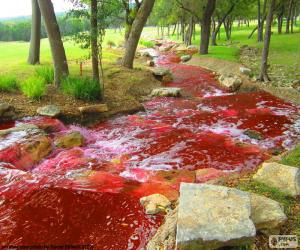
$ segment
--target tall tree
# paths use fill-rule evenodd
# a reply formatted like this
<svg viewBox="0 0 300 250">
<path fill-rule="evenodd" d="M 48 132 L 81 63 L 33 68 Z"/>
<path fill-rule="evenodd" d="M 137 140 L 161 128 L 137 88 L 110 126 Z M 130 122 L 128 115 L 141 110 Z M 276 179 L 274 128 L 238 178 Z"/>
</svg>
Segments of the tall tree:
<svg viewBox="0 0 300 250">
<path fill-rule="evenodd" d="M 97 0 L 92 0 L 90 1 L 91 17 L 91 45 L 92 63 L 92 67 L 93 79 L 98 82 L 100 82 L 99 73 L 99 58 L 98 39 L 98 18 L 97 20 L 98 14 L 98 5 Z"/>
<path fill-rule="evenodd" d="M 47 32 L 50 45 L 51 49 L 54 66 L 55 75 L 54 79 L 56 86 L 59 86 L 62 77 L 67 76 L 69 72 L 67 60 L 59 28 L 55 14 L 53 5 L 51 0 L 38 0 L 38 2 L 44 21 Z"/>
<path fill-rule="evenodd" d="M 33 65 L 41 63 L 40 62 L 40 50 L 41 30 L 41 14 L 39 6 L 37 0 L 32 0 L 32 16 L 31 33 L 30 46 L 28 59 L 28 63 Z"/>
<path fill-rule="evenodd" d="M 271 31 L 273 19 L 273 14 L 275 7 L 275 0 L 271 0 L 269 5 L 269 9 L 266 22 L 266 28 L 265 32 L 264 45 L 262 55 L 261 67 L 259 79 L 261 80 L 259 81 L 270 81 L 270 79 L 268 75 L 268 60 L 270 44 L 272 32 Z"/>
<path fill-rule="evenodd" d="M 214 12 L 216 5 L 216 0 L 207 0 L 207 3 L 204 10 L 202 18 L 201 27 L 201 39 L 200 50 L 200 54 L 208 54 L 209 42 L 210 39 L 211 23 L 212 16 Z"/>
<path fill-rule="evenodd" d="M 143 29 L 151 12 L 155 2 L 155 0 L 143 0 L 134 20 L 131 27 L 128 38 L 125 45 L 125 54 L 122 61 L 122 64 L 124 67 L 133 68 L 133 63 L 138 43 Z"/>
</svg>

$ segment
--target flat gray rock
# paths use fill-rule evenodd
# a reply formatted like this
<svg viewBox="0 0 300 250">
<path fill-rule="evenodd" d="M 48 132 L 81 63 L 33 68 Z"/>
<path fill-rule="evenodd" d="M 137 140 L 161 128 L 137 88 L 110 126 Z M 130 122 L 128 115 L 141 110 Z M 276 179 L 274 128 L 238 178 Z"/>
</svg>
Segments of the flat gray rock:
<svg viewBox="0 0 300 250">
<path fill-rule="evenodd" d="M 239 69 L 241 74 L 250 76 L 252 72 L 251 69 L 244 67 L 240 67 L 240 69 Z"/>
<path fill-rule="evenodd" d="M 155 97 L 180 97 L 181 95 L 181 89 L 179 88 L 156 88 L 158 89 L 154 89 L 151 93 L 151 96 L 153 97 L 157 96 Z"/>
<path fill-rule="evenodd" d="M 234 189 L 220 186 L 201 184 L 192 184 L 182 183 L 180 190 L 179 206 L 177 230 L 176 243 L 179 249 L 197 250 L 206 249 L 216 249 L 225 246 L 236 246 L 248 244 L 252 242 L 256 234 L 255 226 L 250 218 L 251 212 L 250 197 L 248 193 Z"/>
<path fill-rule="evenodd" d="M 191 60 L 192 56 L 190 55 L 184 55 L 182 56 L 181 57 L 181 61 L 184 62 L 189 62 L 187 61 Z"/>
<path fill-rule="evenodd" d="M 172 73 L 170 71 L 168 68 L 160 67 L 156 67 L 151 70 L 154 75 L 157 76 L 164 76 Z"/>
<path fill-rule="evenodd" d="M 274 162 L 272 163 L 263 163 L 262 167 L 261 167 L 253 177 L 253 179 L 262 183 L 270 187 L 276 188 L 287 195 L 295 197 L 300 195 L 300 169 L 298 168 L 285 165 Z"/>
<path fill-rule="evenodd" d="M 60 108 L 58 106 L 54 105 L 46 105 L 48 106 L 41 107 L 37 109 L 37 112 L 38 114 L 43 116 L 54 117 L 58 116 L 61 112 Z"/>
</svg>

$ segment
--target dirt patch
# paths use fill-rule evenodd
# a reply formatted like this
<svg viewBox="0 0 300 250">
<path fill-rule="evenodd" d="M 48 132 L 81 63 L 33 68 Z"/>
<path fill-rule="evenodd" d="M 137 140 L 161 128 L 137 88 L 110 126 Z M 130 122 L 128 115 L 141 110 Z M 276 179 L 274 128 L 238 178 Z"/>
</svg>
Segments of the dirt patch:
<svg viewBox="0 0 300 250">
<path fill-rule="evenodd" d="M 161 83 L 154 78 L 151 72 L 145 69 L 127 69 L 113 64 L 105 73 L 105 94 L 103 102 L 89 102 L 81 100 L 77 100 L 70 96 L 65 95 L 60 91 L 56 89 L 53 85 L 49 85 L 46 93 L 40 101 L 34 101 L 27 98 L 19 92 L 13 93 L 6 93 L 0 92 L 0 98 L 1 102 L 9 103 L 15 107 L 17 114 L 17 119 L 37 115 L 36 111 L 39 107 L 51 104 L 57 105 L 61 108 L 62 114 L 59 118 L 68 123 L 74 122 L 78 122 L 86 125 L 92 121 L 106 119 L 114 115 L 122 113 L 132 113 L 143 109 L 142 102 L 144 96 L 149 95 L 153 89 L 161 86 Z M 105 113 L 86 117 L 82 117 L 78 109 L 79 107 L 91 105 L 101 103 L 107 103 L 110 111 Z"/>
<path fill-rule="evenodd" d="M 263 90 L 272 94 L 278 97 L 296 104 L 300 104 L 300 95 L 299 91 L 293 88 L 289 87 L 281 87 L 273 85 L 272 82 L 267 84 L 259 82 L 252 80 L 247 76 L 240 74 L 240 67 L 243 66 L 242 64 L 223 60 L 214 58 L 201 58 L 198 56 L 194 56 L 187 64 L 191 65 L 200 66 L 207 69 L 211 70 L 219 74 L 229 74 L 236 75 L 240 76 L 243 81 L 243 85 L 239 91 L 242 92 L 247 92 L 258 91 Z"/>
</svg>

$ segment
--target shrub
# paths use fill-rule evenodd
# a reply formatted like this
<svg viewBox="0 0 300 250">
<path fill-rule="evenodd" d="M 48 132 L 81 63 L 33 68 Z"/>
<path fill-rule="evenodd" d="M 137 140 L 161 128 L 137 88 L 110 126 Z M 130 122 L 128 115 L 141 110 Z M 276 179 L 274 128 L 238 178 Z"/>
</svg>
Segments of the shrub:
<svg viewBox="0 0 300 250">
<path fill-rule="evenodd" d="M 114 41 L 110 40 L 107 42 L 107 45 L 111 48 L 116 46 L 116 43 Z"/>
<path fill-rule="evenodd" d="M 76 99 L 80 99 L 90 101 L 100 100 L 101 98 L 101 91 L 102 91 L 99 83 L 88 77 L 67 77 L 62 80 L 62 84 L 61 87 L 63 92 L 76 98 Z"/>
<path fill-rule="evenodd" d="M 144 46 L 148 48 L 151 48 L 155 47 L 155 42 L 151 41 L 142 40 L 141 39 L 139 43 Z"/>
<path fill-rule="evenodd" d="M 22 93 L 28 97 L 29 98 L 33 99 L 38 100 L 45 94 L 46 88 L 46 84 L 44 78 L 43 78 L 39 76 L 32 76 L 28 78 L 20 85 L 20 86 Z"/>
<path fill-rule="evenodd" d="M 51 67 L 44 66 L 40 67 L 37 67 L 36 70 L 36 75 L 43 78 L 46 84 L 50 84 L 54 82 L 54 69 Z"/>
<path fill-rule="evenodd" d="M 0 91 L 9 92 L 14 92 L 17 88 L 17 78 L 13 75 L 1 75 L 0 78 Z"/>
</svg>

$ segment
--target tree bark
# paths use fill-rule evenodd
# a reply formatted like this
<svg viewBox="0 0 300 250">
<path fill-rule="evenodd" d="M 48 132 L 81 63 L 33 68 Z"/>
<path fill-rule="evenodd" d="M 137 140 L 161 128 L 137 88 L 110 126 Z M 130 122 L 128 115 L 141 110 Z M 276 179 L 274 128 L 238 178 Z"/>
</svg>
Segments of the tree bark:
<svg viewBox="0 0 300 250">
<path fill-rule="evenodd" d="M 272 26 L 273 18 L 273 14 L 275 6 L 275 0 L 271 0 L 269 7 L 269 10 L 266 23 L 266 28 L 264 41 L 264 45 L 262 55 L 261 67 L 259 79 L 261 80 L 259 81 L 270 81 L 267 70 L 268 70 L 268 60 L 270 44 L 272 32 L 271 30 Z"/>
<path fill-rule="evenodd" d="M 259 2 L 259 18 L 260 22 L 259 20 L 258 31 L 258 42 L 262 42 L 263 40 L 263 36 L 264 24 L 266 16 L 267 2 L 267 0 L 264 0 L 263 9 L 262 15 L 260 12 L 260 0 L 258 0 Z"/>
<path fill-rule="evenodd" d="M 284 3 L 281 3 L 280 9 L 278 15 L 278 19 L 277 17 L 278 21 L 278 34 L 282 34 L 283 17 L 284 15 Z"/>
<path fill-rule="evenodd" d="M 193 27 L 194 23 L 193 22 L 193 17 L 190 17 L 189 23 L 187 31 L 185 35 L 185 44 L 188 46 L 192 44 Z"/>
<path fill-rule="evenodd" d="M 50 45 L 54 64 L 54 78 L 56 86 L 60 85 L 61 78 L 68 75 L 69 73 L 68 65 L 66 56 L 59 28 L 55 14 L 53 5 L 51 1 L 47 0 L 38 0 L 38 2 L 44 21 L 47 32 Z"/>
<path fill-rule="evenodd" d="M 211 27 L 211 19 L 215 9 L 216 5 L 216 0 L 207 0 L 207 3 L 204 10 L 201 25 L 201 39 L 200 50 L 200 54 L 208 54 L 209 43 Z"/>
<path fill-rule="evenodd" d="M 143 0 L 143 1 L 138 11 L 135 19 L 132 25 L 132 27 L 128 38 L 125 45 L 125 53 L 124 57 L 122 61 L 122 65 L 129 68 L 133 68 L 133 63 L 138 43 L 143 29 L 152 10 L 155 2 L 155 0 Z"/>
<path fill-rule="evenodd" d="M 293 6 L 293 0 L 290 0 L 289 2 L 288 13 L 286 21 L 286 32 L 287 34 L 290 33 L 290 28 L 291 18 Z"/>
<path fill-rule="evenodd" d="M 40 62 L 40 50 L 41 30 L 41 14 L 39 6 L 37 0 L 32 0 L 32 16 L 31 33 L 30 48 L 29 50 L 28 63 L 33 65 L 41 63 Z"/>
<path fill-rule="evenodd" d="M 91 14 L 90 20 L 91 24 L 91 45 L 92 65 L 92 69 L 93 79 L 99 83 L 100 82 L 99 71 L 99 57 L 98 38 L 98 18 L 97 20 L 98 13 L 98 9 L 97 0 L 91 0 L 90 4 Z"/>
</svg>

